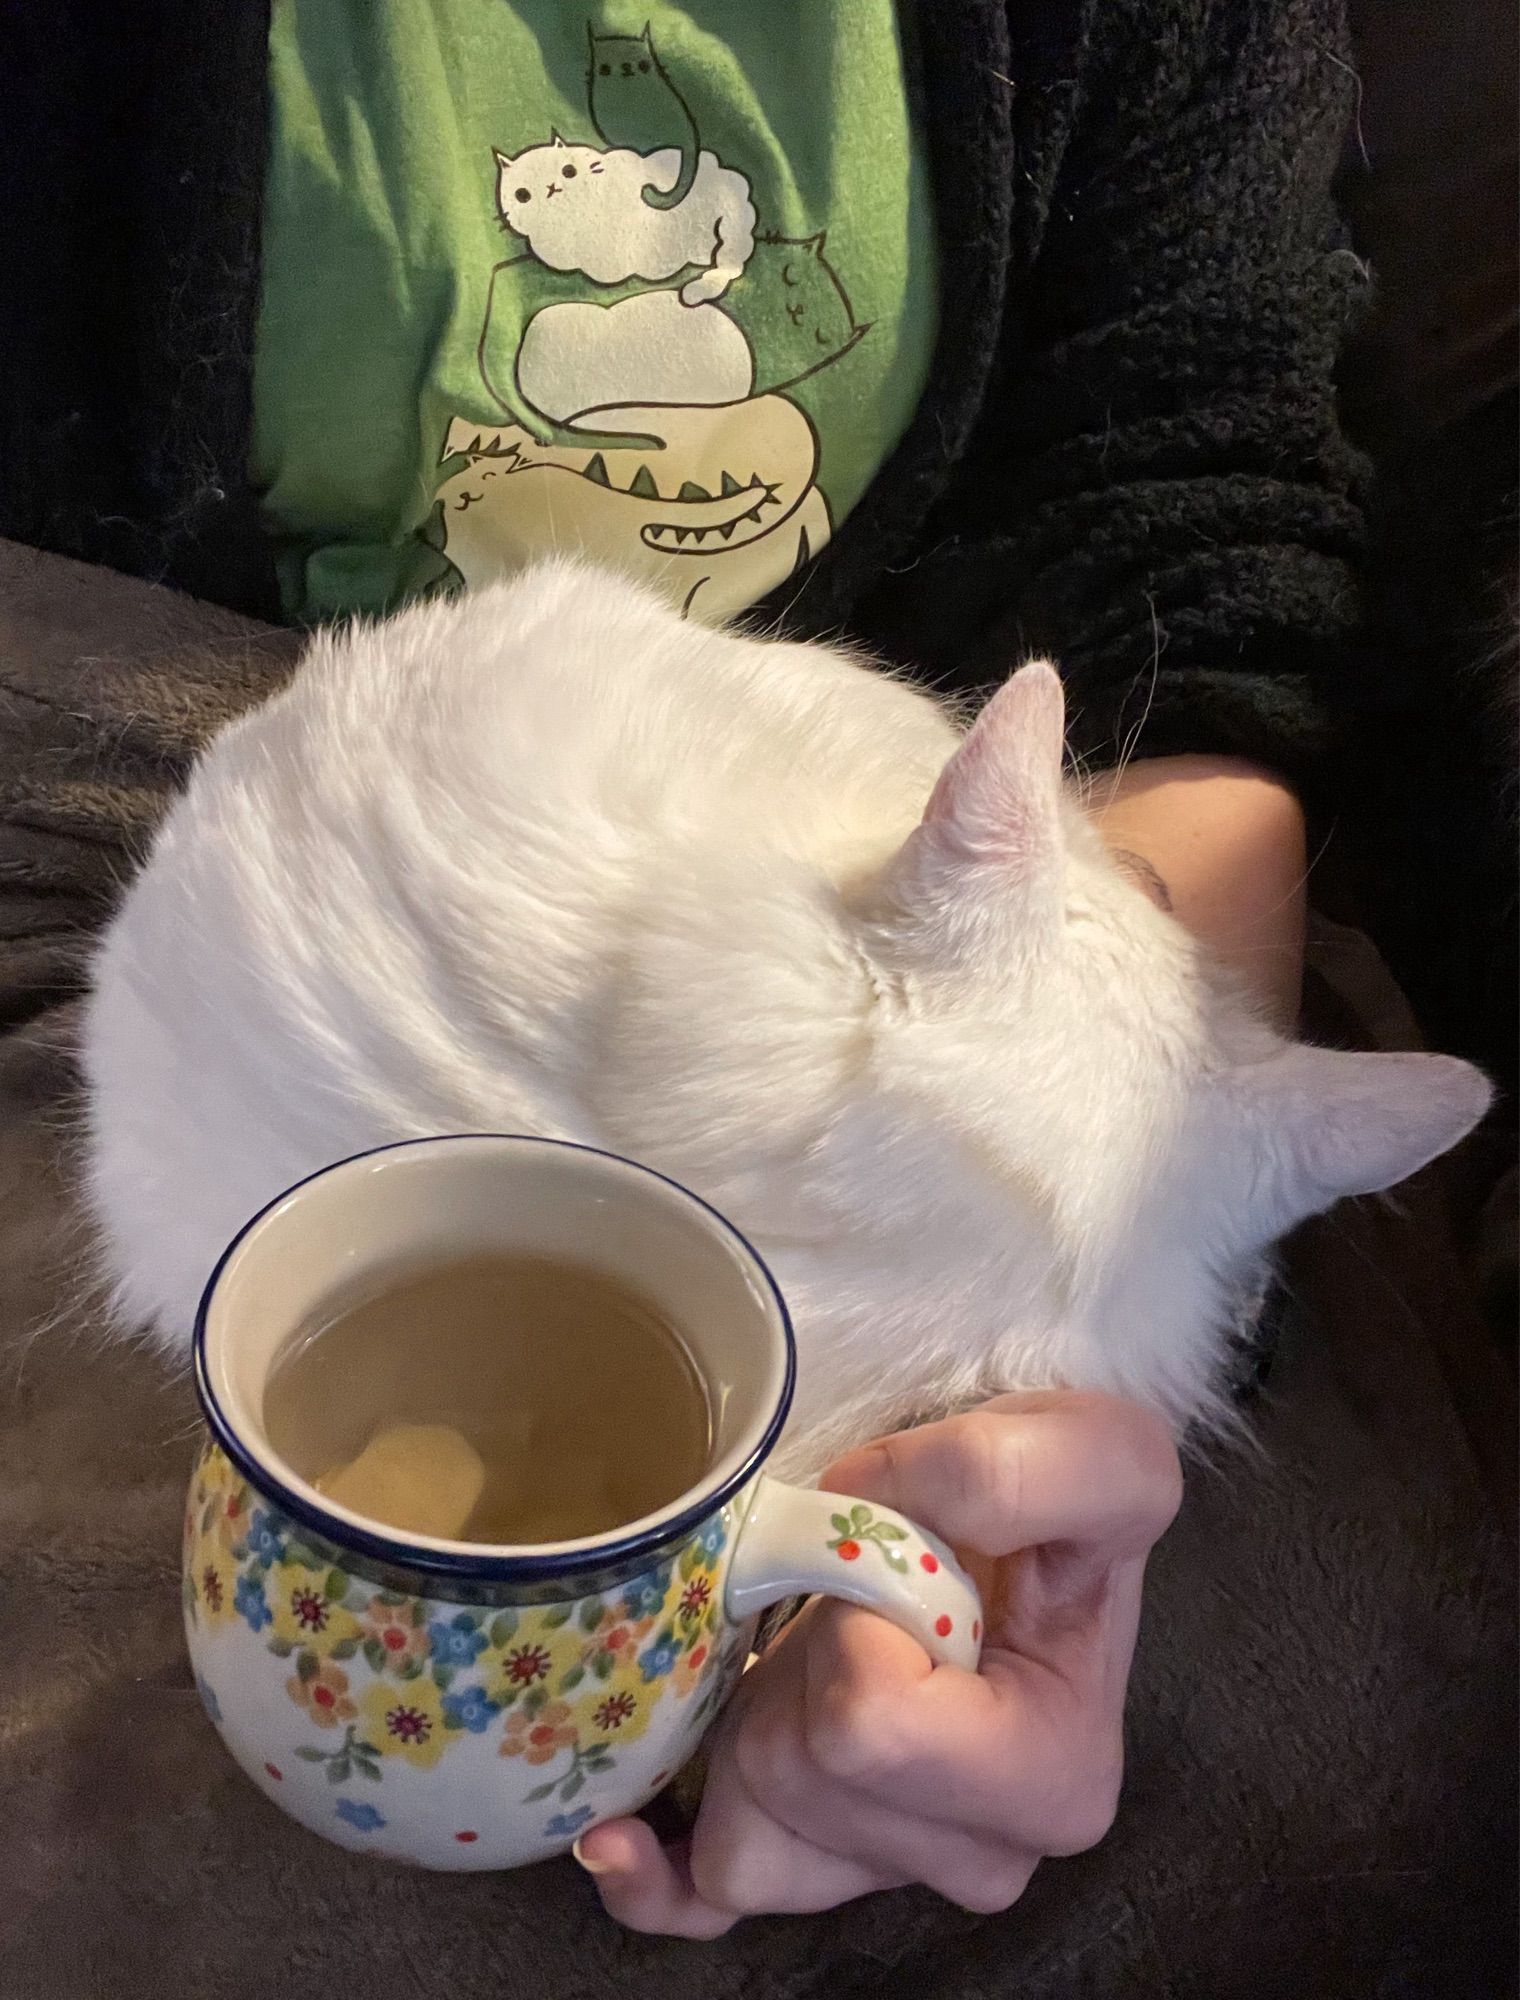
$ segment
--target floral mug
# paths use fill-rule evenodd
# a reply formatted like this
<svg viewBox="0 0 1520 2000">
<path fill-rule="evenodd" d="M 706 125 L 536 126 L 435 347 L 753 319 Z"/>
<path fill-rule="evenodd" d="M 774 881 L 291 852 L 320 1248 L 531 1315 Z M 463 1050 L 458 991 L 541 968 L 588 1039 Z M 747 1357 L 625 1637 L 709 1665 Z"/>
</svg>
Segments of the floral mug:
<svg viewBox="0 0 1520 2000">
<path fill-rule="evenodd" d="M 223 1255 L 200 1304 L 194 1339 L 196 1384 L 210 1432 L 193 1473 L 184 1525 L 183 1599 L 191 1663 L 207 1712 L 240 1766 L 290 1816 L 339 1845 L 437 1869 L 504 1869 L 560 1853 L 591 1823 L 639 1810 L 689 1758 L 743 1669 L 758 1613 L 792 1594 L 821 1591 L 877 1610 L 917 1638 L 936 1661 L 974 1670 L 982 1637 L 977 1592 L 945 1545 L 904 1518 L 861 1501 L 781 1485 L 761 1470 L 787 1418 L 796 1363 L 787 1308 L 760 1258 L 731 1225 L 698 1198 L 652 1170 L 609 1154 L 552 1140 L 479 1134 L 402 1142 L 334 1164 L 288 1191 L 252 1220 Z M 286 1340 L 356 1282 L 484 1250 L 578 1261 L 631 1285 L 679 1325 L 708 1388 L 715 1437 L 702 1480 L 663 1509 L 603 1535 L 551 1544 L 496 1546 L 400 1532 L 327 1499 L 283 1462 L 263 1428 L 263 1389 Z"/>
</svg>

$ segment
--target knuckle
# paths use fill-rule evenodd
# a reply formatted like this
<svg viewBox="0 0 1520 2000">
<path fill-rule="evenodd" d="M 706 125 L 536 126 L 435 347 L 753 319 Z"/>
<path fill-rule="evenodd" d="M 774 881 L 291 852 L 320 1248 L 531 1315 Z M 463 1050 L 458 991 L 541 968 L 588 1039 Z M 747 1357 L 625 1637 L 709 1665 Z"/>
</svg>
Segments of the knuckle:
<svg viewBox="0 0 1520 2000">
<path fill-rule="evenodd" d="M 773 1869 L 757 1863 L 753 1852 L 746 1852 L 746 1841 L 735 1838 L 705 1841 L 698 1827 L 698 1838 L 692 1842 L 692 1887 L 712 1912 L 714 1925 L 705 1936 L 720 1936 L 742 1916 L 759 1916 L 787 1907 Z"/>
<path fill-rule="evenodd" d="M 825 1776 L 843 1783 L 867 1783 L 891 1778 L 905 1762 L 904 1729 L 900 1705 L 854 1685 L 830 1688 L 810 1710 L 806 1724 L 806 1746 L 811 1760 Z"/>
<path fill-rule="evenodd" d="M 758 1914 L 775 1907 L 774 1892 L 767 1873 L 743 1865 L 740 1856 L 727 1844 L 705 1844 L 699 1840 L 692 1848 L 690 1863 L 693 1886 L 703 1902 L 724 1915 L 729 1923 L 740 1917 Z"/>
<path fill-rule="evenodd" d="M 1104 1455 L 1123 1482 L 1121 1490 L 1133 1496 L 1131 1510 L 1139 1537 L 1147 1548 L 1169 1527 L 1181 1507 L 1184 1491 L 1182 1464 L 1173 1433 L 1157 1412 L 1129 1399 L 1103 1394 L 1086 1399 L 1093 1417 L 1104 1425 Z"/>
<path fill-rule="evenodd" d="M 966 1538 L 982 1543 L 998 1541 L 1007 1525 L 1018 1518 L 1023 1496 L 1022 1432 L 1002 1415 L 986 1409 L 970 1412 L 958 1421 L 958 1449 L 952 1454 L 953 1502 Z"/>
<path fill-rule="evenodd" d="M 1116 1819 L 1122 1787 L 1123 1769 L 1122 1748 L 1112 1747 L 1095 1753 L 1080 1781 L 1070 1789 L 1056 1813 L 1043 1847 L 1051 1857 L 1070 1857 L 1099 1846 L 1111 1830 Z"/>
<path fill-rule="evenodd" d="M 1136 1408 L 1131 1418 L 1129 1439 L 1138 1489 L 1143 1496 L 1141 1510 L 1149 1542 L 1155 1541 L 1169 1528 L 1180 1509 L 1184 1494 L 1184 1480 L 1180 1457 L 1174 1439 L 1162 1420 L 1151 1412 Z"/>
<path fill-rule="evenodd" d="M 792 1802 L 801 1794 L 805 1780 L 799 1769 L 792 1732 L 783 1726 L 780 1717 L 769 1714 L 762 1705 L 751 1712 L 733 1738 L 732 1753 L 741 1782 L 750 1797 L 760 1804 Z"/>
<path fill-rule="evenodd" d="M 954 1885 L 947 1885 L 945 1892 L 949 1900 L 976 1914 L 993 1915 L 1007 1910 L 1021 1898 L 1034 1872 L 1034 1862 L 1025 1857 L 1009 1856 L 992 1860 L 967 1872 Z"/>
</svg>

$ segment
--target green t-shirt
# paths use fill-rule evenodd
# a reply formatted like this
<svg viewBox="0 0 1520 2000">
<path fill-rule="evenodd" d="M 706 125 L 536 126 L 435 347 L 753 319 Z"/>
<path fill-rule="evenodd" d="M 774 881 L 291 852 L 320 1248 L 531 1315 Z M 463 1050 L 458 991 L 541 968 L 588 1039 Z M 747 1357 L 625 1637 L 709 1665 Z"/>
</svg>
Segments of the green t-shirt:
<svg viewBox="0 0 1520 2000">
<path fill-rule="evenodd" d="M 270 46 L 272 121 L 254 384 L 254 471 L 279 548 L 284 607 L 295 620 L 386 610 L 421 590 L 487 581 L 548 550 L 579 551 L 652 580 L 695 616 L 712 621 L 753 602 L 813 554 L 856 501 L 904 429 L 925 381 L 935 328 L 933 230 L 925 168 L 913 133 L 895 0 L 582 0 L 274 0 Z"/>
</svg>

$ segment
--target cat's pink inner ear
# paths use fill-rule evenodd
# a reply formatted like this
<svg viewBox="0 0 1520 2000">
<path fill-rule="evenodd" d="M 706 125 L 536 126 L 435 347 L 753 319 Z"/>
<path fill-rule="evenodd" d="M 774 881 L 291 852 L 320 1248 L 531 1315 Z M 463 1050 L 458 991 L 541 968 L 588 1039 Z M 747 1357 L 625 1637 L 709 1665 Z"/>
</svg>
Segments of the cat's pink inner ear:
<svg viewBox="0 0 1520 2000">
<path fill-rule="evenodd" d="M 1064 694 L 1058 673 L 1046 662 L 1034 662 L 1018 670 L 989 701 L 939 777 L 926 808 L 923 821 L 947 846 L 969 858 L 986 862 L 1029 863 L 1055 846 L 1059 836 L 1059 809 L 1065 722 Z"/>
<path fill-rule="evenodd" d="M 1285 1191 L 1292 1221 L 1329 1205 L 1334 1199 L 1379 1191 L 1397 1184 L 1455 1145 L 1485 1115 L 1493 1088 L 1479 1071 L 1455 1057 L 1414 1053 L 1351 1053 L 1301 1046 L 1292 1046 L 1257 1072 L 1267 1130 L 1285 1147 L 1291 1185 Z"/>
</svg>

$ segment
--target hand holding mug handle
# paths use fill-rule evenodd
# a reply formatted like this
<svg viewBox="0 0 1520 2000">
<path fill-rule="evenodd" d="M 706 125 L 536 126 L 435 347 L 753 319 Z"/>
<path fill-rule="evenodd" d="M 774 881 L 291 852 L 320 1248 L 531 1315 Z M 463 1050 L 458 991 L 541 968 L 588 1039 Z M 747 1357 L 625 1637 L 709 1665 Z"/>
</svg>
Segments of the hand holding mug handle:
<svg viewBox="0 0 1520 2000">
<path fill-rule="evenodd" d="M 977 1589 L 946 1544 L 904 1516 L 876 1504 L 833 1493 L 794 1487 L 762 1475 L 753 1489 L 741 1523 L 725 1589 L 729 1616 L 740 1624 L 790 1596 L 824 1594 L 878 1612 L 916 1640 L 935 1663 L 976 1671 L 981 1651 L 982 1610 Z"/>
</svg>

